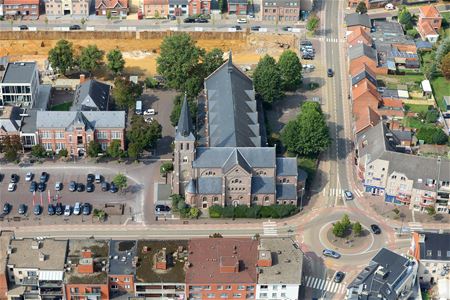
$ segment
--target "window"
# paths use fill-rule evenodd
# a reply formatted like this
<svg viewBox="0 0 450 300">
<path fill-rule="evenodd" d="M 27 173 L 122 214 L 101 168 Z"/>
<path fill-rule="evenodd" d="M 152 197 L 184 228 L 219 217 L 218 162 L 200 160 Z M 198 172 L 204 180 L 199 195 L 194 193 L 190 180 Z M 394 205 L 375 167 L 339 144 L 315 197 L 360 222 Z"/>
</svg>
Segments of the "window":
<svg viewBox="0 0 450 300">
<path fill-rule="evenodd" d="M 239 285 L 237 289 L 240 290 L 245 290 L 245 286 Z"/>
<path fill-rule="evenodd" d="M 104 152 L 107 148 L 108 144 L 106 143 L 101 143 L 101 147 Z"/>
<path fill-rule="evenodd" d="M 43 145 L 46 150 L 47 151 L 51 151 L 52 149 L 52 144 L 50 143 L 43 143 Z"/>
<path fill-rule="evenodd" d="M 41 138 L 45 139 L 49 139 L 52 138 L 52 133 L 48 131 L 43 131 L 41 134 Z"/>
<path fill-rule="evenodd" d="M 111 280 L 113 282 L 118 282 L 118 278 L 114 277 L 112 277 Z"/>
<path fill-rule="evenodd" d="M 226 290 L 231 290 L 232 287 L 229 285 L 227 285 L 226 288 Z"/>
<path fill-rule="evenodd" d="M 222 285 L 218 285 L 216 289 L 219 290 L 223 290 L 223 286 Z M 217 198 L 217 197 L 216 196 L 216 198 Z"/>
<path fill-rule="evenodd" d="M 221 298 L 227 299 L 228 298 L 228 294 L 226 293 L 222 293 L 220 297 Z"/>
<path fill-rule="evenodd" d="M 180 149 L 183 150 L 183 143 L 180 144 Z"/>
<path fill-rule="evenodd" d="M 260 298 L 267 298 L 267 293 L 260 293 L 259 299 Z"/>
<path fill-rule="evenodd" d="M 273 285 L 272 289 L 275 291 L 279 288 L 278 287 L 277 285 Z"/>
<path fill-rule="evenodd" d="M 186 156 L 184 157 L 183 158 L 183 163 L 187 163 L 188 161 L 188 157 Z"/>
<path fill-rule="evenodd" d="M 111 139 L 121 139 L 121 134 L 122 136 L 121 132 L 114 131 L 112 132 L 111 133 Z"/>
<path fill-rule="evenodd" d="M 64 132 L 58 131 L 59 132 L 55 132 L 55 138 L 58 139 L 64 139 Z"/>
<path fill-rule="evenodd" d="M 215 298 L 215 294 L 213 293 L 208 293 L 207 296 L 207 298 Z"/>
<path fill-rule="evenodd" d="M 211 286 L 207 285 L 209 286 L 205 286 L 204 289 L 207 290 L 211 290 Z"/>
<path fill-rule="evenodd" d="M 57 142 L 56 145 L 56 150 L 58 150 L 65 149 L 65 143 L 59 142 Z"/>
<path fill-rule="evenodd" d="M 427 250 L 426 252 L 426 256 L 432 256 L 432 250 Z"/>
<path fill-rule="evenodd" d="M 98 131 L 96 135 L 97 135 L 97 139 L 107 139 L 107 133 L 103 131 Z"/>
<path fill-rule="evenodd" d="M 117 289 L 118 287 L 118 286 L 114 284 L 115 285 L 111 285 L 111 289 Z"/>
<path fill-rule="evenodd" d="M 234 293 L 233 296 L 233 298 L 240 298 L 243 296 L 239 293 Z"/>
<path fill-rule="evenodd" d="M 79 288 L 70 288 L 70 292 L 73 293 L 78 293 L 79 292 Z"/>
<path fill-rule="evenodd" d="M 286 285 L 282 285 L 281 287 L 282 289 L 286 289 Z"/>
<path fill-rule="evenodd" d="M 186 146 L 186 150 L 189 150 L 189 143 L 187 143 Z"/>
<path fill-rule="evenodd" d="M 276 293 L 272 293 L 272 298 L 276 298 L 277 297 L 277 293 L 275 292 Z"/>
<path fill-rule="evenodd" d="M 267 290 L 268 289 L 268 285 L 261 285 L 260 289 L 261 287 L 261 290 Z"/>
<path fill-rule="evenodd" d="M 284 298 L 282 299 L 286 298 L 286 293 L 281 293 L 281 298 Z"/>
<path fill-rule="evenodd" d="M 129 277 L 125 277 L 124 280 L 124 282 L 130 282 L 130 278 Z"/>
</svg>

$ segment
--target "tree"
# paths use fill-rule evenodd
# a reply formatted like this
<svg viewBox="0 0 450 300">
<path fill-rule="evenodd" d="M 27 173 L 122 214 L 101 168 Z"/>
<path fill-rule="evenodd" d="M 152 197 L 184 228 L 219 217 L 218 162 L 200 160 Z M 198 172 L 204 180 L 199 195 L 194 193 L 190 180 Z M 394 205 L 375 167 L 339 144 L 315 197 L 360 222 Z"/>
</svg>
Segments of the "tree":
<svg viewBox="0 0 450 300">
<path fill-rule="evenodd" d="M 367 7 L 365 2 L 364 1 L 360 1 L 357 6 L 356 8 L 356 12 L 360 14 L 366 14 L 367 12 Z"/>
<path fill-rule="evenodd" d="M 138 145 L 134 144 L 135 143 L 130 143 L 128 146 L 127 153 L 129 158 L 133 159 L 137 159 L 140 153 L 140 149 L 139 149 Z"/>
<path fill-rule="evenodd" d="M 307 22 L 306 27 L 307 30 L 312 33 L 313 32 L 318 28 L 320 20 L 317 16 L 317 15 L 312 14 L 314 15 L 310 15 Z"/>
<path fill-rule="evenodd" d="M 185 199 L 182 199 L 178 201 L 177 208 L 178 210 L 182 210 L 182 209 L 186 208 L 187 205 L 186 204 L 184 200 Z"/>
<path fill-rule="evenodd" d="M 163 163 L 160 167 L 160 174 L 165 177 L 169 172 L 173 171 L 173 166 L 172 162 L 167 162 Z"/>
<path fill-rule="evenodd" d="M 280 73 L 282 82 L 282 86 L 283 90 L 288 91 L 296 90 L 296 88 L 300 85 L 302 77 L 301 74 L 302 70 L 302 66 L 298 57 L 296 53 L 291 50 L 285 50 L 281 55 L 278 62 L 278 66 Z"/>
<path fill-rule="evenodd" d="M 253 76 L 254 86 L 256 91 L 261 97 L 263 101 L 270 104 L 280 99 L 283 95 L 281 88 L 282 88 L 282 81 L 280 72 L 274 58 L 266 54 L 258 63 L 255 69 Z"/>
<path fill-rule="evenodd" d="M 450 80 L 450 52 L 449 52 L 442 58 L 441 63 L 441 71 L 444 77 L 448 80 Z"/>
<path fill-rule="evenodd" d="M 448 137 L 441 128 L 440 128 L 433 126 L 427 125 L 429 126 L 423 126 L 419 129 L 417 133 L 417 137 L 419 140 L 423 140 L 425 144 L 435 144 L 442 145 L 447 143 L 448 141 Z"/>
<path fill-rule="evenodd" d="M 67 157 L 68 155 L 68 150 L 64 148 L 65 149 L 60 149 L 58 153 L 59 157 Z"/>
<path fill-rule="evenodd" d="M 81 18 L 80 22 L 83 26 L 85 24 L 87 20 L 85 18 Z"/>
<path fill-rule="evenodd" d="M 73 67 L 74 63 L 74 58 L 73 47 L 72 43 L 62 39 L 57 42 L 54 48 L 49 51 L 48 59 L 53 69 L 54 69 L 64 74 Z"/>
<path fill-rule="evenodd" d="M 144 81 L 144 84 L 146 88 L 151 88 L 149 89 L 156 88 L 158 86 L 158 82 L 155 78 L 151 77 L 147 77 Z"/>
<path fill-rule="evenodd" d="M 357 236 L 361 235 L 362 231 L 362 229 L 363 229 L 361 224 L 358 221 L 354 223 L 352 227 L 352 230 L 355 236 Z"/>
<path fill-rule="evenodd" d="M 104 57 L 104 53 L 103 51 L 98 49 L 96 45 L 88 45 L 87 47 L 83 48 L 82 48 L 80 56 L 78 59 L 78 63 L 81 70 L 91 73 L 102 63 L 103 55 Z"/>
<path fill-rule="evenodd" d="M 426 211 L 428 215 L 433 216 L 437 213 L 436 212 L 435 207 L 431 206 L 427 206 L 429 207 L 426 207 Z"/>
<path fill-rule="evenodd" d="M 337 222 L 333 224 L 333 228 L 332 230 L 333 234 L 337 237 L 343 237 L 345 234 L 345 228 L 342 224 L 342 223 L 338 221 L 339 222 Z"/>
<path fill-rule="evenodd" d="M 127 176 L 121 173 L 118 173 L 113 179 L 113 183 L 115 184 L 118 189 L 122 190 L 127 187 Z"/>
<path fill-rule="evenodd" d="M 436 53 L 434 63 L 438 65 L 437 66 L 436 68 L 439 69 L 441 68 L 441 64 L 443 57 L 445 57 L 450 51 L 450 37 L 447 37 L 442 41 L 436 51 Z"/>
<path fill-rule="evenodd" d="M 121 141 L 119 140 L 113 140 L 108 147 L 107 146 L 106 152 L 110 157 L 114 158 L 118 158 L 123 152 L 121 148 Z"/>
<path fill-rule="evenodd" d="M 344 214 L 340 222 L 341 222 L 341 223 L 344 228 L 344 230 L 348 230 L 350 228 L 351 224 L 351 222 L 347 214 Z"/>
<path fill-rule="evenodd" d="M 114 99 L 116 104 L 121 108 L 130 108 L 134 107 L 137 99 L 142 95 L 143 89 L 141 85 L 132 82 L 128 80 L 123 78 L 117 77 L 114 82 L 114 87 L 112 93 Z"/>
<path fill-rule="evenodd" d="M 425 115 L 425 119 L 426 123 L 430 123 L 435 124 L 439 117 L 439 112 L 437 110 L 433 109 L 429 110 L 428 110 Z"/>
<path fill-rule="evenodd" d="M 106 18 L 109 20 L 107 21 L 111 20 L 112 16 L 111 11 L 109 10 L 107 10 L 106 14 Z"/>
<path fill-rule="evenodd" d="M 200 215 L 200 211 L 199 209 L 195 207 L 191 207 L 189 210 L 188 217 L 192 219 L 197 219 Z"/>
<path fill-rule="evenodd" d="M 406 31 L 406 34 L 411 37 L 414 38 L 418 37 L 419 33 L 418 33 L 417 29 L 412 28 L 414 29 L 410 29 Z"/>
<path fill-rule="evenodd" d="M 136 115 L 132 117 L 131 124 L 131 128 L 126 132 L 127 140 L 130 144 L 133 144 L 138 154 L 142 153 L 143 150 L 149 150 L 156 145 L 156 141 L 162 137 L 162 128 L 160 124 L 155 120 L 149 123 L 145 122 L 142 116 Z"/>
<path fill-rule="evenodd" d="M 223 52 L 221 49 L 215 48 L 211 50 L 211 51 L 206 53 L 202 63 L 204 71 L 204 77 L 208 76 L 224 63 L 223 56 Z"/>
<path fill-rule="evenodd" d="M 404 7 L 399 11 L 398 18 L 399 23 L 403 25 L 406 30 L 412 29 L 413 25 L 413 18 L 411 14 L 406 7 Z"/>
<path fill-rule="evenodd" d="M 98 142 L 94 141 L 90 141 L 87 148 L 87 152 L 88 156 L 94 158 L 98 156 L 98 154 L 102 152 L 102 150 L 101 146 Z"/>
<path fill-rule="evenodd" d="M 21 140 L 19 135 L 5 135 L 2 139 L 2 151 L 5 153 L 4 156 L 7 161 L 14 161 L 18 159 L 18 154 L 19 152 L 22 148 Z"/>
<path fill-rule="evenodd" d="M 116 75 L 121 73 L 123 70 L 125 65 L 125 61 L 123 58 L 122 52 L 118 49 L 114 49 L 109 52 L 108 51 L 107 58 L 108 62 L 107 65 L 110 70 Z"/>
<path fill-rule="evenodd" d="M 39 158 L 42 158 L 46 156 L 46 151 L 44 147 L 40 144 L 37 144 L 32 147 L 31 152 L 32 156 Z"/>
</svg>

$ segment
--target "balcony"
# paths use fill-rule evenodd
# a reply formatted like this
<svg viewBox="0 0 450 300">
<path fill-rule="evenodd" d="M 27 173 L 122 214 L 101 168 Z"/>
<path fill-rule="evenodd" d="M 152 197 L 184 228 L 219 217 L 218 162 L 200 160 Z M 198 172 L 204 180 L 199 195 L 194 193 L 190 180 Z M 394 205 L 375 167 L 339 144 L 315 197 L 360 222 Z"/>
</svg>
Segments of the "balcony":
<svg viewBox="0 0 450 300">
<path fill-rule="evenodd" d="M 435 205 L 434 202 L 419 202 L 419 205 L 422 207 L 430 207 Z"/>
<path fill-rule="evenodd" d="M 411 195 L 400 193 L 398 194 L 397 194 L 395 198 L 399 201 L 403 203 L 408 204 L 411 202 Z"/>
<path fill-rule="evenodd" d="M 420 197 L 424 200 L 429 201 L 435 201 L 435 197 L 434 197 L 430 195 L 425 195 L 427 194 L 423 195 Z"/>
<path fill-rule="evenodd" d="M 28 277 L 24 277 L 22 281 L 22 285 L 27 286 L 37 286 L 38 284 L 38 280 L 37 276 L 30 276 Z"/>
</svg>

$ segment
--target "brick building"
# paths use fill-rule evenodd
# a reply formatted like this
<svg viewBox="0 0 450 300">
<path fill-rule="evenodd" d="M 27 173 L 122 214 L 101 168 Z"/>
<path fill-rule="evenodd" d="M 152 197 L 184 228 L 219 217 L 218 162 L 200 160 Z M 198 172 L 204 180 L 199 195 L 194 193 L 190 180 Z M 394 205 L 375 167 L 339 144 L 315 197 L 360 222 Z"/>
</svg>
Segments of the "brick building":
<svg viewBox="0 0 450 300">
<path fill-rule="evenodd" d="M 85 17 L 89 16 L 90 10 L 90 0 L 46 0 L 45 3 L 45 11 L 46 15 L 53 16 L 62 16 L 66 15 L 79 16 Z"/>
<path fill-rule="evenodd" d="M 276 20 L 281 21 L 298 21 L 300 17 L 300 0 L 264 0 L 262 3 L 263 6 L 261 10 L 262 12 L 262 20 L 274 21 Z"/>
<path fill-rule="evenodd" d="M 184 17 L 188 16 L 189 12 L 189 5 L 188 0 L 168 0 L 169 2 L 169 15 L 172 16 L 177 16 Z"/>
<path fill-rule="evenodd" d="M 198 14 L 205 15 L 209 15 L 211 12 L 211 0 L 189 0 L 189 5 L 188 3 L 189 11 L 189 15 L 200 15 Z"/>
<path fill-rule="evenodd" d="M 143 0 L 141 8 L 141 10 L 144 16 L 148 18 L 167 17 L 169 14 L 169 0 Z"/>
<path fill-rule="evenodd" d="M 136 252 L 136 241 L 117 241 L 113 240 L 110 241 L 109 252 L 110 261 L 108 274 L 110 291 L 112 297 L 116 294 L 130 293 L 134 293 L 134 289 L 135 273 L 137 261 Z"/>
<path fill-rule="evenodd" d="M 248 7 L 248 1 L 244 0 L 229 0 L 227 3 L 228 14 L 233 15 L 243 16 L 247 15 Z"/>
<path fill-rule="evenodd" d="M 8 250 L 10 247 L 10 241 L 14 233 L 10 232 L 4 231 L 0 233 L 0 299 L 6 299 L 8 290 L 8 283 L 7 264 Z"/>
<path fill-rule="evenodd" d="M 7 19 L 28 20 L 37 20 L 40 14 L 39 8 L 40 0 L 4 0 L 3 9 L 4 14 Z"/>
<path fill-rule="evenodd" d="M 437 9 L 432 5 L 427 6 L 423 6 L 419 8 L 419 18 L 417 24 L 417 29 L 422 39 L 434 43 L 438 40 L 439 36 L 439 31 L 442 25 L 442 17 Z"/>
<path fill-rule="evenodd" d="M 97 141 L 104 151 L 108 147 L 112 140 L 119 140 L 123 150 L 125 143 L 125 112 L 121 111 L 84 111 L 86 112 L 74 111 L 65 112 L 61 111 L 38 111 L 36 118 L 36 128 L 40 145 L 41 143 L 47 151 L 53 151 L 57 153 L 62 149 L 67 149 L 70 155 L 78 156 L 82 156 L 86 153 L 88 145 L 90 141 Z"/>
<path fill-rule="evenodd" d="M 119 17 L 123 18 L 127 16 L 129 11 L 129 7 L 128 0 L 96 0 L 95 3 L 95 14 L 99 16 L 107 16 L 108 12 L 110 12 L 111 16 L 114 17 Z"/>
</svg>

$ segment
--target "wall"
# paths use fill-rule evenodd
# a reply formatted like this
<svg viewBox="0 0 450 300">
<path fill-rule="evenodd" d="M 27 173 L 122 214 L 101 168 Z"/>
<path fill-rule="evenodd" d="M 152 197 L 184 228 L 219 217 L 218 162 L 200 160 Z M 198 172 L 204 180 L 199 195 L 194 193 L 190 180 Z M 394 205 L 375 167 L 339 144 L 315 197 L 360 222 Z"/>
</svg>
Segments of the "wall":
<svg viewBox="0 0 450 300">
<path fill-rule="evenodd" d="M 6 294 L 8 290 L 7 279 L 6 274 L 3 269 L 0 274 L 0 300 L 7 299 L 6 296 Z"/>
<path fill-rule="evenodd" d="M 111 292 L 118 291 L 126 291 L 132 293 L 134 293 L 134 275 L 109 275 L 110 281 L 109 279 L 109 284 Z M 112 285 L 116 285 L 118 289 L 112 289 Z"/>
<path fill-rule="evenodd" d="M 189 295 L 197 295 L 201 296 L 201 299 L 214 299 L 218 300 L 223 299 L 254 299 L 254 295 L 255 287 L 253 284 L 223 284 L 219 285 L 215 284 L 196 284 L 192 285 L 186 285 L 186 296 L 190 299 Z M 227 294 L 227 297 L 223 297 L 220 297 L 223 295 Z M 229 287 L 229 289 L 226 288 Z"/>
<path fill-rule="evenodd" d="M 289 284 L 272 284 L 262 285 L 258 284 L 256 288 L 256 299 L 278 299 L 293 300 L 298 298 L 299 292 L 299 285 Z M 266 297 L 262 297 L 261 293 L 266 295 Z M 267 286 L 267 288 L 260 288 Z"/>
<path fill-rule="evenodd" d="M 66 295 L 66 299 L 70 299 L 73 297 L 72 296 L 76 295 L 81 296 L 92 292 L 92 288 L 100 288 L 100 290 L 101 296 L 99 300 L 108 300 L 110 299 L 109 294 L 109 287 L 107 283 L 105 284 L 67 284 L 65 285 Z M 74 295 L 72 295 L 71 290 L 71 288 L 78 288 L 78 293 L 73 293 Z"/>
</svg>

